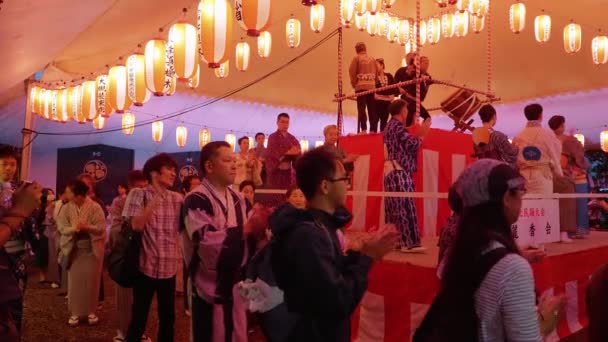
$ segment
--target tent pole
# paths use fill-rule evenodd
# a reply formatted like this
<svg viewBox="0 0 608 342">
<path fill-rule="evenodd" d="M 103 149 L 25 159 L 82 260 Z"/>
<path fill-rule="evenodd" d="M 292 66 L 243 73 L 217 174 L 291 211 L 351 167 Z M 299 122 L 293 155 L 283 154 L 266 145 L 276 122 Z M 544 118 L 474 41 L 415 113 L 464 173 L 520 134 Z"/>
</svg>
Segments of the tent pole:
<svg viewBox="0 0 608 342">
<path fill-rule="evenodd" d="M 342 66 L 343 62 L 343 31 L 341 25 L 338 29 L 338 88 L 338 92 L 337 96 L 342 98 L 343 94 Z M 338 115 L 337 120 L 338 136 L 343 136 L 343 101 L 342 99 L 338 101 L 337 108 L 337 113 Z"/>
<path fill-rule="evenodd" d="M 20 170 L 19 175 L 20 181 L 28 180 L 31 161 L 31 150 L 32 146 L 31 141 L 32 137 L 33 117 L 31 110 L 30 97 L 32 83 L 28 80 L 26 91 L 26 108 L 24 118 L 24 124 L 22 132 L 22 146 L 21 157 Z"/>
</svg>

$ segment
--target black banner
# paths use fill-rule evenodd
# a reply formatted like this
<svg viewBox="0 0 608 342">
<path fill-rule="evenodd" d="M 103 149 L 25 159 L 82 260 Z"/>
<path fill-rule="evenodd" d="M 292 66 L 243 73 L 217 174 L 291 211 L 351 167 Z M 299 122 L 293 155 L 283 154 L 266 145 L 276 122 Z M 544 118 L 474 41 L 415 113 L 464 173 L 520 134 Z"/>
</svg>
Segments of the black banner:
<svg viewBox="0 0 608 342">
<path fill-rule="evenodd" d="M 126 184 L 128 171 L 132 170 L 134 165 L 134 150 L 104 145 L 90 145 L 81 147 L 58 149 L 57 154 L 57 191 L 62 192 L 69 181 L 76 178 L 82 173 L 86 173 L 92 176 L 96 183 L 96 191 L 98 196 L 107 205 L 111 204 L 112 199 L 117 196 L 117 186 L 122 183 Z"/>
<path fill-rule="evenodd" d="M 176 172 L 178 177 L 175 182 L 173 189 L 175 191 L 181 192 L 182 188 L 182 182 L 185 177 L 195 175 L 200 176 L 200 151 L 193 151 L 189 152 L 169 153 L 176 161 L 178 165 Z"/>
</svg>

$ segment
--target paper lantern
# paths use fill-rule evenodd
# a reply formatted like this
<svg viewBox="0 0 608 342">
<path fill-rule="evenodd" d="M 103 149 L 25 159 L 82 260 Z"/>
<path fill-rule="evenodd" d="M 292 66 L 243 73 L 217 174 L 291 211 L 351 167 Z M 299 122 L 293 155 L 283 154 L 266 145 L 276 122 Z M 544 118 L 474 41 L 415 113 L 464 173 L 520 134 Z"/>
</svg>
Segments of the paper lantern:
<svg viewBox="0 0 608 342">
<path fill-rule="evenodd" d="M 248 137 L 249 147 L 251 149 L 255 147 L 254 144 L 255 146 L 255 141 L 253 137 Z"/>
<path fill-rule="evenodd" d="M 387 35 L 387 39 L 388 39 L 390 43 L 393 43 L 399 39 L 399 27 L 400 21 L 398 17 L 390 17 L 389 27 Z"/>
<path fill-rule="evenodd" d="M 595 36 L 592 41 L 592 54 L 593 62 L 597 65 L 604 64 L 608 62 L 608 36 Z"/>
<path fill-rule="evenodd" d="M 102 130 L 105 126 L 106 117 L 100 115 L 99 116 L 95 118 L 92 122 L 95 129 L 98 130 Z"/>
<path fill-rule="evenodd" d="M 150 99 L 151 94 L 146 85 L 145 60 L 145 55 L 136 53 L 130 56 L 127 60 L 127 90 L 128 96 L 135 106 L 141 106 Z"/>
<path fill-rule="evenodd" d="M 440 8 L 444 8 L 447 7 L 448 3 L 448 0 L 436 0 L 437 3 Z"/>
<path fill-rule="evenodd" d="M 387 37 L 389 32 L 391 18 L 389 14 L 385 12 L 382 12 L 377 14 L 378 19 L 377 20 L 377 25 L 376 34 L 381 37 Z"/>
<path fill-rule="evenodd" d="M 420 45 L 422 46 L 426 43 L 427 37 L 427 25 L 426 21 L 422 21 L 419 23 L 420 27 L 419 36 L 420 41 Z M 418 30 L 418 24 L 415 24 L 414 29 L 414 35 Z M 414 45 L 417 45 L 415 41 L 417 39 L 415 35 L 411 38 L 414 39 Z"/>
<path fill-rule="evenodd" d="M 286 28 L 286 38 L 287 44 L 290 48 L 294 48 L 300 46 L 301 34 L 301 25 L 300 21 L 292 16 L 288 21 L 287 19 Z"/>
<path fill-rule="evenodd" d="M 401 67 L 405 67 L 407 66 L 407 62 L 405 58 L 406 57 L 402 58 L 401 63 Z"/>
<path fill-rule="evenodd" d="M 108 75 L 108 95 L 109 105 L 118 113 L 122 113 L 129 108 L 132 102 L 128 95 L 127 84 L 127 67 L 123 65 L 118 65 L 110 68 Z"/>
<path fill-rule="evenodd" d="M 272 0 L 236 0 L 234 5 L 236 18 L 241 28 L 246 31 L 248 36 L 256 37 L 259 36 L 262 31 L 266 31 L 271 25 Z"/>
<path fill-rule="evenodd" d="M 264 143 L 264 147 L 267 148 L 268 146 L 268 138 L 265 138 Z"/>
<path fill-rule="evenodd" d="M 70 120 L 70 116 L 68 112 L 68 90 L 69 89 L 66 88 L 58 90 L 56 99 L 57 103 L 56 108 L 58 120 L 63 123 L 65 123 Z"/>
<path fill-rule="evenodd" d="M 257 47 L 258 55 L 263 58 L 268 58 L 271 52 L 272 42 L 272 37 L 270 32 L 266 31 L 262 32 L 261 32 L 257 39 Z"/>
<path fill-rule="evenodd" d="M 199 40 L 200 40 L 202 56 L 210 68 L 218 68 L 224 62 L 230 58 L 230 47 L 232 36 L 232 9 L 226 0 L 201 0 L 198 10 L 198 16 L 197 20 L 198 24 Z"/>
<path fill-rule="evenodd" d="M 365 31 L 367 28 L 367 14 L 362 14 L 364 15 L 356 15 L 355 18 L 355 24 L 358 30 L 361 31 Z"/>
<path fill-rule="evenodd" d="M 304 153 L 308 151 L 309 149 L 309 141 L 305 139 L 303 139 L 299 141 L 302 153 Z"/>
<path fill-rule="evenodd" d="M 322 30 L 324 26 L 325 18 L 325 7 L 321 4 L 317 4 L 310 7 L 310 26 L 312 30 L 316 33 L 320 33 Z"/>
<path fill-rule="evenodd" d="M 58 115 L 57 112 L 57 95 L 58 91 L 56 90 L 52 90 L 50 91 L 49 104 L 49 116 L 52 121 L 59 121 Z"/>
<path fill-rule="evenodd" d="M 564 48 L 567 53 L 572 54 L 578 52 L 581 48 L 582 38 L 582 34 L 581 25 L 574 23 L 570 23 L 564 27 L 563 35 L 564 41 Z"/>
<path fill-rule="evenodd" d="M 209 129 L 205 128 L 199 130 L 199 146 L 201 149 L 207 144 L 211 141 L 211 137 Z"/>
<path fill-rule="evenodd" d="M 67 104 L 68 116 L 73 120 L 81 124 L 86 123 L 86 118 L 82 110 L 82 86 L 80 85 L 74 87 L 68 88 L 67 95 Z"/>
<path fill-rule="evenodd" d="M 441 20 L 438 18 L 434 17 L 434 18 L 429 19 L 427 23 L 427 40 L 428 40 L 430 44 L 435 45 L 434 44 L 438 43 L 441 37 Z"/>
<path fill-rule="evenodd" d="M 320 147 L 324 145 L 324 141 L 317 140 L 315 143 L 315 148 L 316 148 Z"/>
<path fill-rule="evenodd" d="M 49 120 L 52 119 L 51 114 L 52 90 L 47 90 L 43 93 L 42 104 L 42 115 L 45 119 Z"/>
<path fill-rule="evenodd" d="M 168 78 L 172 76 L 171 74 L 167 75 L 166 71 L 167 51 L 167 45 L 165 41 L 161 39 L 155 39 L 148 41 L 145 47 L 145 73 L 146 85 L 150 92 L 155 96 L 163 96 L 165 92 L 165 84 Z"/>
<path fill-rule="evenodd" d="M 481 17 L 473 15 L 470 15 L 470 26 L 474 33 L 480 33 L 483 29 L 484 27 L 485 17 Z"/>
<path fill-rule="evenodd" d="M 234 153 L 235 150 L 236 152 L 236 138 L 234 134 L 232 133 L 226 134 L 225 139 L 225 140 L 231 147 Z"/>
<path fill-rule="evenodd" d="M 309 7 L 317 4 L 318 3 L 317 0 L 301 0 L 302 5 L 307 6 L 305 7 Z"/>
<path fill-rule="evenodd" d="M 187 141 L 187 128 L 184 126 L 178 126 L 176 129 L 176 142 L 178 147 L 183 147 L 186 145 Z"/>
<path fill-rule="evenodd" d="M 606 130 L 605 130 L 601 132 L 600 136 L 600 140 L 601 148 L 604 152 L 608 152 L 608 131 Z"/>
<path fill-rule="evenodd" d="M 384 0 L 383 3 L 384 8 L 390 8 L 395 4 L 396 0 Z"/>
<path fill-rule="evenodd" d="M 87 121 L 91 121 L 98 116 L 96 108 L 96 93 L 97 95 L 96 82 L 94 81 L 85 81 L 82 85 L 81 89 L 82 107 L 82 112 Z"/>
<path fill-rule="evenodd" d="M 509 22 L 511 31 L 517 34 L 524 30 L 525 26 L 526 14 L 526 8 L 524 4 L 520 2 L 510 5 L 509 16 Z"/>
<path fill-rule="evenodd" d="M 185 81 L 192 77 L 196 70 L 198 63 L 198 40 L 197 29 L 192 25 L 184 21 L 180 21 L 171 26 L 168 36 L 168 49 L 172 49 L 173 57 L 173 67 L 178 80 Z M 170 50 L 169 55 L 172 54 Z"/>
<path fill-rule="evenodd" d="M 380 11 L 382 2 L 382 0 L 366 0 L 366 11 L 367 11 L 372 14 L 375 14 Z"/>
<path fill-rule="evenodd" d="M 454 14 L 450 13 L 444 13 L 441 17 L 441 28 L 442 34 L 444 38 L 451 38 L 453 37 L 455 32 L 454 21 Z"/>
<path fill-rule="evenodd" d="M 240 71 L 246 71 L 248 68 L 250 56 L 250 48 L 248 43 L 243 41 L 242 41 L 238 43 L 237 42 L 236 49 L 235 59 L 236 63 L 236 69 Z"/>
<path fill-rule="evenodd" d="M 377 34 L 378 24 L 378 14 L 373 14 L 369 12 L 365 15 L 367 16 L 367 20 L 366 21 L 367 25 L 366 30 L 369 35 L 374 36 Z"/>
<path fill-rule="evenodd" d="M 197 65 L 196 70 L 192 77 L 188 80 L 188 87 L 192 89 L 194 89 L 198 87 L 200 82 L 200 66 L 197 62 Z"/>
<path fill-rule="evenodd" d="M 163 122 L 161 121 L 156 121 L 152 123 L 152 137 L 154 141 L 158 143 L 159 142 L 162 140 L 163 136 Z"/>
<path fill-rule="evenodd" d="M 42 117 L 43 117 L 43 104 L 44 94 L 47 90 L 43 88 L 39 88 L 37 92 L 34 104 L 36 114 L 37 114 Z"/>
<path fill-rule="evenodd" d="M 546 15 L 540 15 L 535 18 L 535 37 L 538 42 L 543 43 L 547 42 L 550 38 L 551 28 L 551 20 L 550 16 Z"/>
<path fill-rule="evenodd" d="M 39 114 L 37 113 L 38 109 L 36 107 L 36 103 L 38 94 L 40 90 L 40 88 L 36 86 L 32 86 L 30 90 L 29 99 L 29 106 L 30 112 L 34 114 Z"/>
<path fill-rule="evenodd" d="M 96 108 L 97 114 L 105 117 L 109 117 L 112 114 L 113 110 L 112 106 L 110 105 L 108 87 L 109 82 L 108 81 L 108 75 L 99 75 L 96 79 L 96 92 L 97 90 L 96 97 Z"/>
<path fill-rule="evenodd" d="M 215 69 L 214 72 L 216 76 L 216 77 L 221 78 L 219 79 L 226 78 L 229 74 L 229 61 L 226 61 L 220 65 L 220 67 Z"/>
<path fill-rule="evenodd" d="M 469 18 L 469 13 L 466 11 L 462 12 L 459 12 L 455 13 L 454 18 L 454 25 L 455 33 L 456 37 L 460 37 L 458 38 L 464 37 L 468 34 Z"/>
<path fill-rule="evenodd" d="M 399 44 L 403 46 L 408 42 L 410 41 L 410 24 L 409 20 L 405 19 L 403 19 L 399 21 L 399 27 L 398 32 L 399 30 L 398 36 L 398 40 Z"/>
<path fill-rule="evenodd" d="M 134 114 L 130 113 L 124 113 L 122 116 L 122 127 L 121 125 L 122 130 L 125 135 L 130 135 L 134 132 L 135 118 Z"/>
<path fill-rule="evenodd" d="M 582 145 L 584 146 L 585 144 L 585 137 L 584 135 L 580 133 L 577 133 L 573 135 L 581 144 Z"/>
<path fill-rule="evenodd" d="M 354 2 L 355 14 L 359 16 L 364 15 L 367 11 L 367 0 L 354 0 Z"/>
<path fill-rule="evenodd" d="M 458 10 L 458 11 L 462 13 L 463 12 L 468 11 L 468 8 L 469 10 L 471 0 L 458 0 L 456 3 L 456 7 Z"/>
<path fill-rule="evenodd" d="M 357 0 L 340 0 L 340 8 L 341 22 L 345 27 L 350 28 L 354 20 L 355 12 L 355 1 Z"/>
<path fill-rule="evenodd" d="M 489 0 L 470 0 L 468 9 L 471 15 L 479 17 L 483 17 L 487 14 L 489 5 Z"/>
</svg>

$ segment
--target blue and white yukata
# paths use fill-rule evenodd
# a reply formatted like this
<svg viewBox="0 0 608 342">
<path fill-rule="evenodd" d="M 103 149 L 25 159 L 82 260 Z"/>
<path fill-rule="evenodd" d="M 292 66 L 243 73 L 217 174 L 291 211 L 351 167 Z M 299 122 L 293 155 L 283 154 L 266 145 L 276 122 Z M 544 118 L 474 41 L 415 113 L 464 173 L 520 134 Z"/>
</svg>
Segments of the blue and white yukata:
<svg viewBox="0 0 608 342">
<path fill-rule="evenodd" d="M 407 130 L 404 124 L 397 120 L 391 118 L 386 127 L 384 133 L 384 141 L 386 152 L 384 187 L 386 192 L 415 192 L 413 175 L 417 170 L 417 156 L 422 144 L 422 139 L 410 134 Z M 420 246 L 420 237 L 417 220 L 414 199 L 410 197 L 385 197 L 385 220 L 387 224 L 394 224 L 401 233 L 401 247 L 410 248 Z"/>
</svg>

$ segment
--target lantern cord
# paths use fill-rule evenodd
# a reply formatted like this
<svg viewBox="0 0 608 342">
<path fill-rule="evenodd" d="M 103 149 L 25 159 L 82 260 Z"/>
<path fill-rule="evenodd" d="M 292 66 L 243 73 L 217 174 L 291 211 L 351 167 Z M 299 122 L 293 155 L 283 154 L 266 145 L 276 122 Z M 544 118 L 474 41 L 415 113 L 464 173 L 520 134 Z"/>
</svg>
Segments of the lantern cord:
<svg viewBox="0 0 608 342">
<path fill-rule="evenodd" d="M 313 45 L 282 65 L 276 68 L 256 79 L 224 94 L 218 97 L 212 98 L 206 101 L 178 111 L 172 112 L 154 119 L 148 120 L 135 124 L 134 127 L 138 127 L 152 124 L 154 121 L 163 120 L 174 118 L 193 111 L 213 104 L 240 92 L 251 87 L 288 67 L 313 51 L 317 48 L 333 38 L 335 36 L 339 34 L 339 29 L 337 28 Z M 24 130 L 42 135 L 61 136 L 75 136 L 82 135 L 101 134 L 122 131 L 122 127 L 105 130 L 67 132 L 39 132 L 27 129 Z"/>
<path fill-rule="evenodd" d="M 421 30 L 421 0 L 416 0 L 416 46 L 415 65 L 416 79 L 420 79 L 421 74 L 420 65 L 420 56 L 422 47 L 420 34 Z M 420 82 L 416 82 L 416 96 L 415 117 L 419 117 L 421 110 L 421 87 Z M 407 65 L 407 59 L 406 62 Z"/>
<path fill-rule="evenodd" d="M 342 78 L 343 66 L 343 31 L 341 25 L 338 29 L 338 88 L 338 92 L 337 97 L 339 98 L 343 96 L 343 82 Z M 337 123 L 338 133 L 340 137 L 343 133 L 343 100 L 339 100 L 337 104 Z"/>
<path fill-rule="evenodd" d="M 492 45 L 492 24 L 491 20 L 492 14 L 492 0 L 488 0 L 488 8 L 486 16 L 487 32 L 486 52 L 487 62 L 487 93 L 492 95 L 492 70 L 493 66 Z"/>
</svg>

